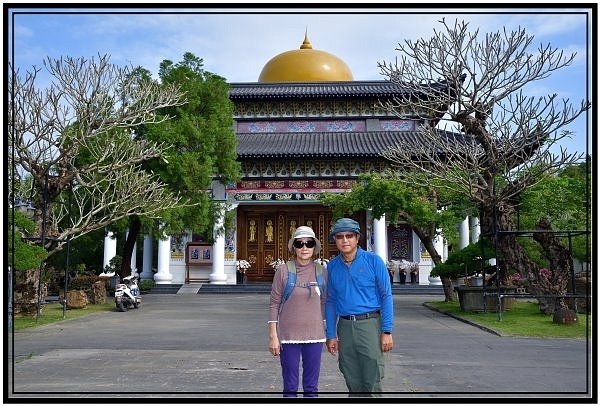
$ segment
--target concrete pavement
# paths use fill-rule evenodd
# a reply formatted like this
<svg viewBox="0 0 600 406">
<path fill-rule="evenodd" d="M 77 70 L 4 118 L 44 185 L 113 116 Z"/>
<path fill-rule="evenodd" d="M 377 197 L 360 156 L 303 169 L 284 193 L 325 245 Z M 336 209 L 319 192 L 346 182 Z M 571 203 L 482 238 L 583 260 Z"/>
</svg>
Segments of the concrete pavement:
<svg viewBox="0 0 600 406">
<path fill-rule="evenodd" d="M 4 402 L 54 399 L 136 397 L 161 402 L 176 398 L 280 399 L 281 381 L 279 360 L 267 351 L 267 330 L 268 294 L 149 294 L 143 296 L 142 307 L 124 313 L 106 312 L 16 332 L 9 338 L 9 378 L 4 397 Z M 424 398 L 432 401 L 450 398 L 493 398 L 500 402 L 510 399 L 535 398 L 594 399 L 591 370 L 591 340 L 501 337 L 423 306 L 423 302 L 443 300 L 443 295 L 418 296 L 412 295 L 394 295 L 395 317 L 394 350 L 387 354 L 384 398 Z M 337 366 L 337 360 L 324 350 L 320 383 L 320 396 L 324 398 L 347 398 L 345 384 Z"/>
</svg>

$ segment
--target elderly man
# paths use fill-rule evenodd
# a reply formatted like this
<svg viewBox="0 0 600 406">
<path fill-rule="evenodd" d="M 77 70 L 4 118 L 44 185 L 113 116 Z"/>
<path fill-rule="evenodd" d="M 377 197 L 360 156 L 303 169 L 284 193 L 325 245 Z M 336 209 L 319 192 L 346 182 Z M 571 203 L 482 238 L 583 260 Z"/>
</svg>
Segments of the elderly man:
<svg viewBox="0 0 600 406">
<path fill-rule="evenodd" d="M 348 218 L 341 218 L 335 223 L 330 233 L 330 240 L 335 241 L 339 254 L 328 263 L 328 287 L 326 299 L 326 345 L 329 352 L 333 355 L 339 354 L 338 358 L 339 368 L 342 373 L 351 396 L 364 395 L 372 395 L 383 391 L 382 384 L 385 369 L 384 352 L 392 351 L 393 345 L 392 331 L 393 325 L 393 300 L 389 275 L 385 264 L 380 257 L 359 247 L 358 242 L 362 235 L 358 222 Z"/>
</svg>

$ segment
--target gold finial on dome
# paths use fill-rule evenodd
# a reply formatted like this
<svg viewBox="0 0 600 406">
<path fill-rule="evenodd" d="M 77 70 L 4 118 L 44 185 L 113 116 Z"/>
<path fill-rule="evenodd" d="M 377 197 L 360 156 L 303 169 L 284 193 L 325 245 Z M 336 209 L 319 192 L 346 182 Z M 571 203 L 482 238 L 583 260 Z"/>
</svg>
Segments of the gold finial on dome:
<svg viewBox="0 0 600 406">
<path fill-rule="evenodd" d="M 309 40 L 308 39 L 307 32 L 307 28 L 305 32 L 305 37 L 303 42 L 300 47 L 300 49 L 312 49 L 312 46 Z"/>
</svg>

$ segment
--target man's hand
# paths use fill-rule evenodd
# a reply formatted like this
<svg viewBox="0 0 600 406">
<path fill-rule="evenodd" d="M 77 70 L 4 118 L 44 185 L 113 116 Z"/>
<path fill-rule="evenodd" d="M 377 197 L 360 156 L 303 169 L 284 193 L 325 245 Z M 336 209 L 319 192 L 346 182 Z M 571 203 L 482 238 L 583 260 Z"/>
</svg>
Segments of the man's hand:
<svg viewBox="0 0 600 406">
<path fill-rule="evenodd" d="M 326 341 L 326 345 L 328 350 L 332 356 L 335 356 L 337 354 L 338 350 L 338 339 L 336 338 L 332 339 L 327 339 Z"/>
<path fill-rule="evenodd" d="M 393 348 L 393 339 L 392 334 L 388 334 L 382 333 L 381 336 L 381 348 L 383 352 L 388 352 L 392 350 Z"/>
</svg>

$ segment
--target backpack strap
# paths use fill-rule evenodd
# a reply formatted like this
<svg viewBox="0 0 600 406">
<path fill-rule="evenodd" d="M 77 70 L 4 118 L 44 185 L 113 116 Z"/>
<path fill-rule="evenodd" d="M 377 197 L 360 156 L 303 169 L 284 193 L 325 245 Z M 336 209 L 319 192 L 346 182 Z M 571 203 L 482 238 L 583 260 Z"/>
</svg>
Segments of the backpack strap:
<svg viewBox="0 0 600 406">
<path fill-rule="evenodd" d="M 288 277 L 286 282 L 282 299 L 282 304 L 289 298 L 295 286 L 297 277 L 295 263 L 292 259 L 286 263 L 288 271 Z"/>
<path fill-rule="evenodd" d="M 315 272 L 316 280 L 320 290 L 320 293 L 322 296 L 325 292 L 325 279 L 323 273 L 323 267 L 320 263 L 316 262 L 315 263 Z"/>
</svg>

